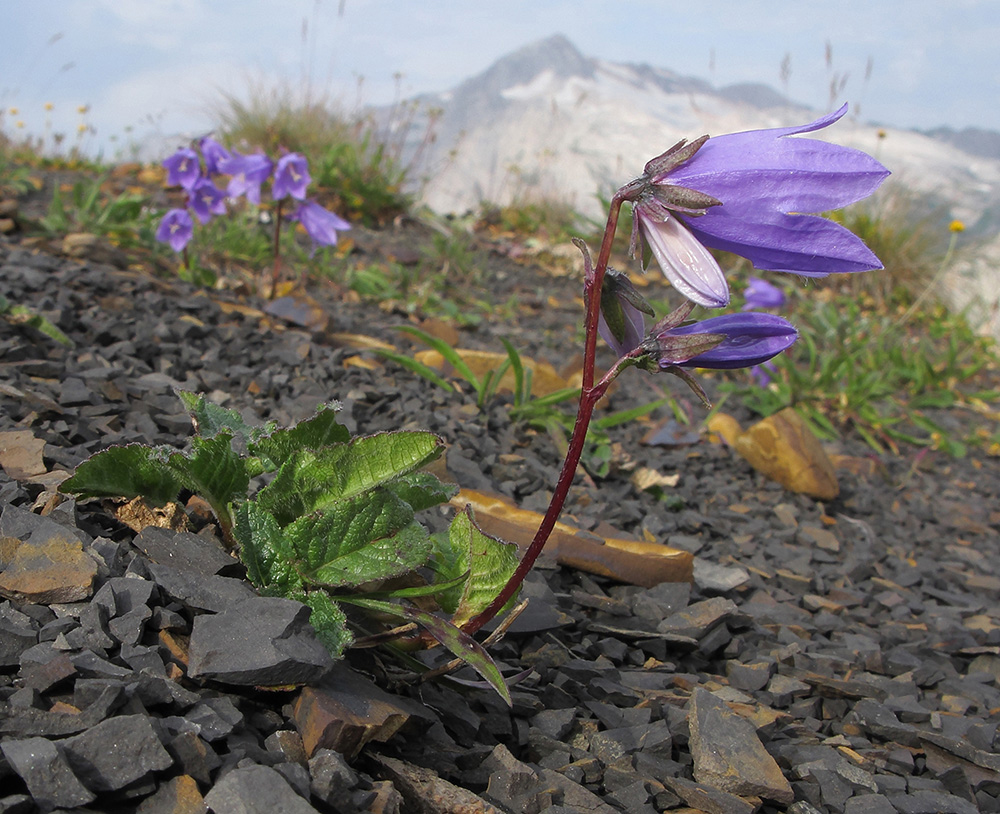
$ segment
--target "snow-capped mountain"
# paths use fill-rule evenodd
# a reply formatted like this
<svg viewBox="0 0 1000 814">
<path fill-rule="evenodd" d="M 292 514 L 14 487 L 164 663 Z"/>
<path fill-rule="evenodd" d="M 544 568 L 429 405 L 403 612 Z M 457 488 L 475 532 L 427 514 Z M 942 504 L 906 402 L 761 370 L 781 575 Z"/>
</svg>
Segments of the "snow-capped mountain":
<svg viewBox="0 0 1000 814">
<path fill-rule="evenodd" d="M 806 123 L 827 112 L 796 105 L 766 85 L 746 84 L 717 88 L 705 81 L 658 67 L 615 63 L 583 56 L 564 36 L 554 36 L 517 50 L 447 92 L 417 97 L 421 117 L 436 108 L 435 138 L 420 163 L 423 171 L 422 200 L 437 212 L 461 212 L 477 209 L 484 202 L 503 204 L 515 199 L 565 201 L 586 216 L 603 217 L 598 199 L 640 173 L 645 162 L 682 138 Z M 983 246 L 971 266 L 949 287 L 963 306 L 970 292 L 992 304 L 1000 297 L 994 260 L 1000 257 L 1000 162 L 988 148 L 966 153 L 958 146 L 964 142 L 950 131 L 928 134 L 860 122 L 849 114 L 836 125 L 809 135 L 864 150 L 878 157 L 894 174 L 883 188 L 888 195 L 901 188 L 941 222 L 942 242 L 947 240 L 949 220 L 959 219 Z M 414 145 L 424 137 L 426 118 L 409 122 Z M 976 145 L 993 143 L 979 132 Z"/>
</svg>

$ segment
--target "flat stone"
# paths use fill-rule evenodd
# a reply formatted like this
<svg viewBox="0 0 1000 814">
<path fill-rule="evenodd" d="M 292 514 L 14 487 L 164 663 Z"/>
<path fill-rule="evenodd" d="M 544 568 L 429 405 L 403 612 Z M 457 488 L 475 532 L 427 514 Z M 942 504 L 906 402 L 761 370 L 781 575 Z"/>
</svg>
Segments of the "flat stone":
<svg viewBox="0 0 1000 814">
<path fill-rule="evenodd" d="M 150 576 L 169 596 L 193 609 L 217 613 L 231 608 L 241 601 L 257 596 L 249 584 L 240 579 L 201 574 L 190 569 L 154 563 L 148 565 Z"/>
<path fill-rule="evenodd" d="M 737 605 L 730 599 L 721 597 L 715 597 L 697 602 L 663 620 L 657 627 L 658 632 L 691 638 L 696 640 L 701 638 L 719 624 L 738 613 Z"/>
<path fill-rule="evenodd" d="M 135 539 L 133 543 L 150 561 L 163 565 L 169 565 L 198 573 L 206 576 L 215 575 L 238 577 L 243 574 L 243 566 L 215 540 L 186 532 L 180 532 L 148 525 Z"/>
<path fill-rule="evenodd" d="M 34 534 L 16 548 L 7 566 L 0 575 L 0 595 L 19 603 L 44 604 L 74 602 L 89 598 L 98 568 L 97 563 L 84 552 L 82 542 L 54 523 L 55 527 L 50 537 Z"/>
<path fill-rule="evenodd" d="M 689 712 L 690 746 L 694 764 L 694 776 L 697 781 L 740 796 L 758 796 L 788 804 L 794 800 L 793 791 L 774 759 L 765 749 L 750 722 L 730 709 L 726 704 L 704 689 L 698 688 L 693 694 Z"/>
<path fill-rule="evenodd" d="M 208 810 L 196 780 L 188 775 L 182 775 L 170 779 L 160 785 L 156 792 L 142 801 L 136 810 L 136 814 L 205 814 Z"/>
<path fill-rule="evenodd" d="M 377 756 L 375 759 L 385 774 L 401 794 L 409 810 L 424 812 L 428 814 L 451 814 L 455 812 L 476 812 L 476 814 L 502 814 L 502 812 L 473 792 L 457 786 L 440 777 L 434 771 L 386 756 Z"/>
<path fill-rule="evenodd" d="M 945 792 L 926 790 L 922 790 L 903 795 L 892 795 L 889 799 L 899 814 L 978 814 L 980 809 L 975 803 Z"/>
<path fill-rule="evenodd" d="M 750 575 L 747 570 L 738 566 L 729 566 L 721 565 L 705 558 L 695 557 L 693 565 L 693 574 L 694 584 L 702 591 L 708 593 L 723 593 L 737 589 L 750 582 Z"/>
<path fill-rule="evenodd" d="M 61 741 L 60 745 L 76 774 L 87 787 L 95 791 L 111 791 L 119 789 L 153 772 L 169 768 L 174 762 L 155 733 L 147 716 L 135 714 L 109 718 L 81 734 Z"/>
<path fill-rule="evenodd" d="M 301 814 L 311 814 L 317 810 L 296 793 L 284 777 L 272 767 L 255 765 L 235 769 L 224 775 L 205 796 L 204 803 L 216 814 Z"/>
<path fill-rule="evenodd" d="M 736 795 L 729 793 L 709 784 L 696 783 L 681 777 L 665 777 L 662 782 L 694 810 L 708 814 L 755 814 L 756 806 Z"/>
<path fill-rule="evenodd" d="M 353 790 L 359 786 L 360 778 L 339 752 L 324 748 L 318 750 L 308 761 L 311 794 L 317 799 L 337 810 L 348 809 L 351 804 Z"/>
<path fill-rule="evenodd" d="M 96 795 L 82 784 L 53 742 L 41 737 L 34 737 L 23 740 L 7 740 L 0 744 L 0 749 L 10 766 L 24 781 L 36 805 L 45 810 L 56 808 L 72 808 L 86 805 L 96 799 Z"/>
<path fill-rule="evenodd" d="M 248 686 L 280 686 L 312 683 L 318 680 L 334 663 L 326 648 L 319 642 L 309 621 L 311 611 L 306 605 L 289 599 L 256 596 L 215 615 L 207 614 L 196 617 L 190 639 L 188 674 L 193 678 L 207 678 L 227 683 Z"/>
</svg>

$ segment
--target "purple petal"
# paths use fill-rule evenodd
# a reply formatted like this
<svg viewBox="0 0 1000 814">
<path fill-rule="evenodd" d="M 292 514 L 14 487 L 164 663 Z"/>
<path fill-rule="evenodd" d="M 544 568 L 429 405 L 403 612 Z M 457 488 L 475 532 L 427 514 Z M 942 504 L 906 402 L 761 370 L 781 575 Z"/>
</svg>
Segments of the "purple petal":
<svg viewBox="0 0 1000 814">
<path fill-rule="evenodd" d="M 193 222 L 187 211 L 183 209 L 172 209 L 167 212 L 159 225 L 155 236 L 158 241 L 168 243 L 175 252 L 181 252 L 193 236 Z"/>
<path fill-rule="evenodd" d="M 677 218 L 667 216 L 664 221 L 651 217 L 643 204 L 634 206 L 634 215 L 640 233 L 667 279 L 678 292 L 695 303 L 711 308 L 726 306 L 729 301 L 728 285 L 723 272 L 712 255 Z"/>
<path fill-rule="evenodd" d="M 171 186 L 180 186 L 190 191 L 200 178 L 200 165 L 198 157 L 194 150 L 187 148 L 181 148 L 162 162 L 168 172 L 167 183 Z"/>
<path fill-rule="evenodd" d="M 742 310 L 748 310 L 758 308 L 780 308 L 785 304 L 786 298 L 784 292 L 776 286 L 762 279 L 755 277 L 750 277 L 744 294 L 745 302 Z"/>
<path fill-rule="evenodd" d="M 764 362 L 791 346 L 799 336 L 793 325 L 781 317 L 763 313 L 737 313 L 712 318 L 668 331 L 666 335 L 670 336 L 700 334 L 723 334 L 726 338 L 716 347 L 680 364 L 684 367 L 730 369 L 755 366 Z"/>
<path fill-rule="evenodd" d="M 299 200 L 304 200 L 306 196 L 306 191 L 311 179 L 308 169 L 308 162 L 304 157 L 296 153 L 290 153 L 279 159 L 275 173 L 272 188 L 272 197 L 276 200 L 280 200 L 289 195 Z"/>
<path fill-rule="evenodd" d="M 335 214 L 314 202 L 308 201 L 299 206 L 289 217 L 293 220 L 301 222 L 306 231 L 314 242 L 324 245 L 335 245 L 337 241 L 337 231 L 347 230 L 351 228 L 350 224 Z"/>
</svg>

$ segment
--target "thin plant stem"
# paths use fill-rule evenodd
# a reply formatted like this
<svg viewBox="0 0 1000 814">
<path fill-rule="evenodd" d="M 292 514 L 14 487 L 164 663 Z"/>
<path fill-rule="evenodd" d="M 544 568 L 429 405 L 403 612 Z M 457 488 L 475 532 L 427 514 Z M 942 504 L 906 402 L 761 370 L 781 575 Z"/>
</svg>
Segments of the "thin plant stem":
<svg viewBox="0 0 1000 814">
<path fill-rule="evenodd" d="M 281 267 L 280 232 L 282 221 L 282 211 L 284 200 L 278 200 L 275 214 L 274 249 L 273 248 L 274 259 L 271 288 L 269 299 L 273 299 L 276 293 L 280 275 Z"/>
<path fill-rule="evenodd" d="M 587 433 L 595 406 L 625 364 L 623 359 L 610 370 L 598 384 L 594 385 L 596 349 L 602 284 L 610 257 L 621 206 L 632 184 L 618 191 L 611 200 L 607 222 L 593 274 L 585 277 L 586 332 L 581 393 L 576 419 L 563 464 L 547 510 L 537 531 L 514 572 L 504 587 L 486 608 L 462 627 L 465 632 L 473 633 L 493 619 L 517 591 L 543 549 L 562 511 L 584 449 Z"/>
</svg>

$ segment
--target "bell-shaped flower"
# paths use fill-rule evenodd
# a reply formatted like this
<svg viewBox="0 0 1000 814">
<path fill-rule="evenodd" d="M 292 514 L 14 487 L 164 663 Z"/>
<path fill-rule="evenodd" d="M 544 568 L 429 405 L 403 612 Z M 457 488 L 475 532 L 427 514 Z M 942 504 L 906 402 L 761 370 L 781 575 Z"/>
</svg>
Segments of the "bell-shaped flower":
<svg viewBox="0 0 1000 814">
<path fill-rule="evenodd" d="M 186 190 L 190 191 L 201 177 L 200 164 L 197 153 L 189 148 L 181 148 L 162 162 L 167 172 L 167 185 L 172 186 L 180 186 Z"/>
<path fill-rule="evenodd" d="M 264 154 L 243 155 L 233 151 L 229 158 L 218 161 L 218 168 L 220 172 L 231 176 L 227 189 L 228 198 L 236 198 L 243 196 L 254 205 L 259 205 L 261 200 L 260 194 L 262 185 L 270 175 L 273 166 L 271 160 Z"/>
<path fill-rule="evenodd" d="M 188 212 L 184 209 L 172 209 L 167 212 L 158 226 L 155 236 L 158 241 L 168 243 L 175 252 L 181 252 L 186 246 L 193 236 L 193 222 Z"/>
<path fill-rule="evenodd" d="M 277 201 L 289 196 L 301 201 L 305 199 L 307 188 L 311 181 L 306 158 L 298 153 L 289 153 L 280 158 L 277 164 L 272 185 L 272 197 Z"/>
<path fill-rule="evenodd" d="M 210 176 L 221 173 L 219 166 L 221 162 L 231 157 L 231 153 L 216 140 L 207 136 L 199 140 L 199 145 L 205 164 L 206 173 Z"/>
<path fill-rule="evenodd" d="M 598 324 L 598 332 L 619 358 L 623 357 L 641 344 L 645 336 L 645 322 L 643 314 L 654 316 L 655 312 L 636 289 L 627 275 L 614 269 L 608 268 L 604 277 Z"/>
<path fill-rule="evenodd" d="M 688 368 L 727 369 L 750 367 L 761 364 L 789 347 L 796 341 L 798 334 L 793 325 L 781 317 L 764 313 L 737 313 L 720 316 L 689 324 L 671 327 L 654 334 L 645 343 L 651 354 L 658 358 L 660 369 L 669 369 L 678 366 Z"/>
<path fill-rule="evenodd" d="M 785 305 L 786 299 L 784 292 L 778 287 L 762 279 L 755 277 L 749 277 L 748 285 L 744 293 L 745 302 L 742 310 L 747 310 L 771 308 L 779 308 Z"/>
<path fill-rule="evenodd" d="M 323 245 L 337 245 L 337 232 L 352 228 L 348 222 L 313 201 L 307 201 L 299 205 L 295 211 L 289 215 L 289 218 L 300 222 L 310 237 L 315 243 Z"/>
<path fill-rule="evenodd" d="M 647 242 L 670 281 L 680 280 L 679 291 L 700 304 L 714 308 L 729 301 L 724 279 L 691 248 L 690 234 L 704 247 L 738 254 L 750 260 L 755 268 L 792 272 L 808 276 L 879 269 L 882 264 L 857 236 L 839 224 L 814 214 L 842 207 L 871 195 L 889 173 L 877 160 L 860 151 L 809 138 L 792 137 L 829 126 L 845 115 L 846 106 L 807 125 L 736 133 L 679 144 L 647 164 L 644 178 L 633 184 L 634 238 L 637 234 Z M 669 214 L 678 219 L 685 234 L 679 235 L 669 224 Z M 666 253 L 673 251 L 673 257 L 664 264 Z"/>
<path fill-rule="evenodd" d="M 209 178 L 201 178 L 190 191 L 188 205 L 202 224 L 206 224 L 216 215 L 226 214 L 225 195 Z"/>
</svg>

